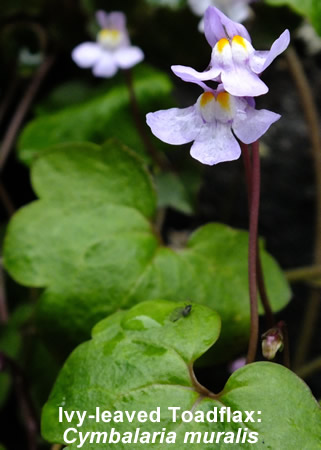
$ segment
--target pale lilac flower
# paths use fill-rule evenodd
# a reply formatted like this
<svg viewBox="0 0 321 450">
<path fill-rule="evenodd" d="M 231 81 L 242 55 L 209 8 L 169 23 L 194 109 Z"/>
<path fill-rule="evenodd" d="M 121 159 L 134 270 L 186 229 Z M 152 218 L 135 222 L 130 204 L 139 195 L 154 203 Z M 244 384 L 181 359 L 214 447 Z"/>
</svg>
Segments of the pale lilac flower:
<svg viewBox="0 0 321 450">
<path fill-rule="evenodd" d="M 281 116 L 267 110 L 256 110 L 254 106 L 254 100 L 250 99 L 232 96 L 224 90 L 222 84 L 215 90 L 207 89 L 198 99 L 195 105 L 182 109 L 174 108 L 147 114 L 147 123 L 156 137 L 169 144 L 178 145 L 184 144 L 194 141 L 190 151 L 192 157 L 204 164 L 213 165 L 221 162 L 233 160 L 239 158 L 241 151 L 236 137 L 245 144 L 250 144 L 257 140 L 267 131 L 271 124 L 278 120 Z"/>
<path fill-rule="evenodd" d="M 108 14 L 103 11 L 98 11 L 96 15 L 97 21 L 101 28 L 97 36 L 97 42 L 86 42 L 79 45 L 72 51 L 72 59 L 77 65 L 83 68 L 92 68 L 93 74 L 98 77 L 111 77 L 117 72 L 118 68 L 124 69 L 128 69 L 132 67 L 143 60 L 144 55 L 141 49 L 135 46 L 131 46 L 126 26 L 126 16 L 121 12 L 112 12 Z"/>
<path fill-rule="evenodd" d="M 188 5 L 195 15 L 203 16 L 206 10 L 210 6 L 215 6 L 220 10 L 228 17 L 232 20 L 238 22 L 242 22 L 251 16 L 252 12 L 251 8 L 248 5 L 254 0 L 188 0 Z M 204 30 L 204 20 L 202 19 L 199 25 L 199 30 L 203 32 Z"/>
<path fill-rule="evenodd" d="M 222 83 L 226 91 L 233 95 L 242 97 L 243 96 L 255 97 L 266 93 L 269 89 L 259 76 L 272 62 L 275 58 L 287 48 L 290 40 L 289 31 L 285 30 L 281 35 L 273 44 L 269 51 L 256 51 L 251 44 L 251 39 L 247 31 L 244 26 L 231 20 L 222 13 L 216 7 L 210 7 L 206 10 L 205 17 L 205 35 L 207 40 L 213 49 L 210 62 L 209 69 L 203 72 L 198 72 L 192 68 L 184 66 L 172 66 L 172 69 L 175 74 L 185 81 L 192 82 L 204 87 L 203 81 L 212 80 Z"/>
<path fill-rule="evenodd" d="M 246 362 L 246 358 L 244 357 L 239 357 L 233 361 L 228 365 L 228 369 L 229 373 L 232 373 L 244 366 L 245 366 Z"/>
</svg>

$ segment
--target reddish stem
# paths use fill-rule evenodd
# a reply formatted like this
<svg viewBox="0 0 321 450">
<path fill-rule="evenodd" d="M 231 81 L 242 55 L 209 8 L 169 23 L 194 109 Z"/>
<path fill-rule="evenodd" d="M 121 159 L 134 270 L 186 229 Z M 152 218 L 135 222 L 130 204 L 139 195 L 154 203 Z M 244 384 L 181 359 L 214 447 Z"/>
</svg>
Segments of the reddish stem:
<svg viewBox="0 0 321 450">
<path fill-rule="evenodd" d="M 155 148 L 151 140 L 145 130 L 145 124 L 142 122 L 138 104 L 134 88 L 132 73 L 130 69 L 124 70 L 124 74 L 129 94 L 131 107 L 133 116 L 137 129 L 146 149 L 154 163 L 161 168 L 165 170 L 171 169 L 169 165 L 161 156 Z"/>
<path fill-rule="evenodd" d="M 33 101 L 35 96 L 39 89 L 43 80 L 47 74 L 52 65 L 54 61 L 54 56 L 48 56 L 41 65 L 38 69 L 28 87 L 16 110 L 3 139 L 0 151 L 0 172 L 2 171 L 12 148 L 21 125 Z"/>
<path fill-rule="evenodd" d="M 280 321 L 277 325 L 281 330 L 282 331 L 283 339 L 283 362 L 284 366 L 290 369 L 290 351 L 289 346 L 288 329 L 286 324 L 284 321 Z"/>
<path fill-rule="evenodd" d="M 0 178 L 0 200 L 4 207 L 6 211 L 9 218 L 15 213 L 15 207 L 4 185 L 2 183 Z"/>
<path fill-rule="evenodd" d="M 248 263 L 249 279 L 250 307 L 250 318 L 251 322 L 250 337 L 247 358 L 247 363 L 252 363 L 255 359 L 257 349 L 259 329 L 258 304 L 257 299 L 257 253 L 258 223 L 259 210 L 260 190 L 260 168 L 259 145 L 258 141 L 252 144 L 252 166 L 251 189 L 250 219 L 249 222 L 249 259 Z"/>
<path fill-rule="evenodd" d="M 265 313 L 267 324 L 267 328 L 271 328 L 275 325 L 275 320 L 267 293 L 265 285 L 264 277 L 261 260 L 259 247 L 257 242 L 257 280 L 260 297 Z M 249 209 L 251 204 L 252 188 L 252 172 L 251 161 L 249 152 L 247 144 L 240 143 L 242 151 L 243 161 L 244 165 L 248 196 L 248 201 Z"/>
<path fill-rule="evenodd" d="M 248 145 L 241 142 L 240 143 L 240 144 L 242 152 L 243 161 L 245 173 L 246 185 L 247 185 L 248 205 L 248 206 L 250 210 L 252 191 L 251 193 L 252 187 L 252 172 L 251 161 L 249 152 Z"/>
</svg>

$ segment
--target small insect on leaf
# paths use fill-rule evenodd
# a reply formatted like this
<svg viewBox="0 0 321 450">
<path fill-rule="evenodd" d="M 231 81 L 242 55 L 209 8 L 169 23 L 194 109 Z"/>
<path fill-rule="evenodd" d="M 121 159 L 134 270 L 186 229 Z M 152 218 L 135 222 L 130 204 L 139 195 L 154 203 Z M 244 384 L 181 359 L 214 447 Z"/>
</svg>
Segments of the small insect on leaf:
<svg viewBox="0 0 321 450">
<path fill-rule="evenodd" d="M 181 308 L 177 308 L 172 312 L 170 316 L 170 320 L 173 322 L 175 322 L 181 318 L 183 317 L 187 317 L 190 313 L 192 309 L 192 305 L 186 305 L 185 307 Z"/>
</svg>

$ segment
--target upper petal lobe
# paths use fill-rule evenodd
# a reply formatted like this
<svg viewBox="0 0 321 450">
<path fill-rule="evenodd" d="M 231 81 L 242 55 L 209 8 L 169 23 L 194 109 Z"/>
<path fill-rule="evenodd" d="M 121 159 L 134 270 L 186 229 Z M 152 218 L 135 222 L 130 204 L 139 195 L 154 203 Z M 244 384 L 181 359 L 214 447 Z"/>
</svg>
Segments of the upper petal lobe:
<svg viewBox="0 0 321 450">
<path fill-rule="evenodd" d="M 251 43 L 251 39 L 246 29 L 243 25 L 233 21 L 226 16 L 218 9 L 214 7 L 210 7 L 205 11 L 204 22 L 204 26 L 205 36 L 209 44 L 213 47 L 220 39 L 224 38 L 228 38 L 232 39 L 236 34 L 246 39 Z"/>
<path fill-rule="evenodd" d="M 166 110 L 162 110 L 152 113 L 148 113 L 146 117 L 147 123 L 156 137 L 169 144 L 176 145 L 184 144 L 193 141 L 198 134 L 203 123 L 202 119 L 195 105 L 190 107 L 182 109 L 177 108 L 173 108 Z"/>
<path fill-rule="evenodd" d="M 285 30 L 280 36 L 273 44 L 270 51 L 263 51 L 265 52 L 255 51 L 250 60 L 250 66 L 253 72 L 258 74 L 264 71 L 273 61 L 276 57 L 286 50 L 290 42 L 290 34 L 288 30 Z"/>
</svg>

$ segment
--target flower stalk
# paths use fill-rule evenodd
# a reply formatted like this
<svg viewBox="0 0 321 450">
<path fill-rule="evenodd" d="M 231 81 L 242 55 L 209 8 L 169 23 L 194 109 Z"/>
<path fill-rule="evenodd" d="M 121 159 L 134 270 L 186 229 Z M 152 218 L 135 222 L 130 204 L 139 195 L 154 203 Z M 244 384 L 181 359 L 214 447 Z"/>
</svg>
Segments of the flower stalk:
<svg viewBox="0 0 321 450">
<path fill-rule="evenodd" d="M 259 146 L 259 142 L 257 141 L 252 144 L 252 166 L 251 189 L 250 217 L 249 224 L 249 258 L 248 262 L 249 282 L 251 324 L 250 335 L 247 357 L 247 363 L 252 363 L 255 359 L 257 349 L 259 330 L 258 305 L 257 298 L 257 256 L 258 220 L 259 212 L 260 190 L 260 167 Z"/>
<path fill-rule="evenodd" d="M 244 162 L 248 188 L 249 212 L 249 253 L 248 257 L 251 328 L 247 360 L 248 364 L 255 359 L 258 341 L 259 324 L 257 294 L 258 290 L 265 310 L 268 326 L 273 327 L 274 319 L 265 288 L 258 244 L 258 221 L 260 194 L 260 174 L 259 139 L 280 116 L 270 111 L 255 109 L 255 97 L 266 93 L 268 88 L 259 76 L 288 46 L 290 39 L 289 31 L 285 30 L 273 44 L 269 51 L 256 51 L 251 43 L 251 37 L 243 25 L 232 21 L 216 8 L 209 6 L 205 12 L 204 21 L 205 36 L 212 49 L 210 63 L 204 72 L 199 72 L 191 67 L 176 65 L 171 66 L 173 73 L 184 81 L 199 85 L 204 90 L 194 105 L 183 109 L 175 108 L 148 113 L 146 119 L 153 134 L 161 140 L 172 145 L 180 145 L 193 142 L 190 151 L 191 156 L 203 164 L 212 165 L 227 161 L 238 159 L 243 149 Z M 207 85 L 206 80 L 218 83 L 216 90 Z M 252 163 L 247 147 L 252 144 Z"/>
<path fill-rule="evenodd" d="M 147 133 L 145 131 L 145 123 L 142 122 L 134 87 L 132 72 L 129 68 L 128 70 L 123 70 L 124 75 L 129 95 L 131 108 L 133 117 L 136 125 L 137 130 L 142 140 L 144 145 L 147 152 L 150 156 L 152 160 L 156 165 L 165 170 L 169 170 L 170 168 L 166 161 L 162 158 L 153 145 L 153 144 Z"/>
<path fill-rule="evenodd" d="M 259 244 L 257 240 L 257 280 L 258 288 L 262 305 L 264 309 L 267 327 L 267 328 L 271 328 L 275 325 L 275 320 L 265 286 L 264 275 L 261 261 Z M 248 196 L 248 201 L 249 209 L 251 204 L 252 190 L 252 172 L 251 161 L 249 152 L 248 145 L 240 142 L 242 153 L 243 161 L 245 172 L 245 176 L 247 188 Z"/>
<path fill-rule="evenodd" d="M 316 189 L 316 214 L 314 262 L 317 265 L 321 264 L 321 169 L 321 136 L 319 124 L 318 112 L 311 88 L 299 58 L 296 53 L 293 47 L 290 47 L 286 53 L 286 57 L 290 72 L 295 83 L 305 116 L 308 129 L 308 134 L 311 142 L 314 165 Z M 306 308 L 294 362 L 294 367 L 298 368 L 305 362 L 316 328 L 317 322 L 320 312 L 320 289 L 313 289 Z"/>
</svg>

